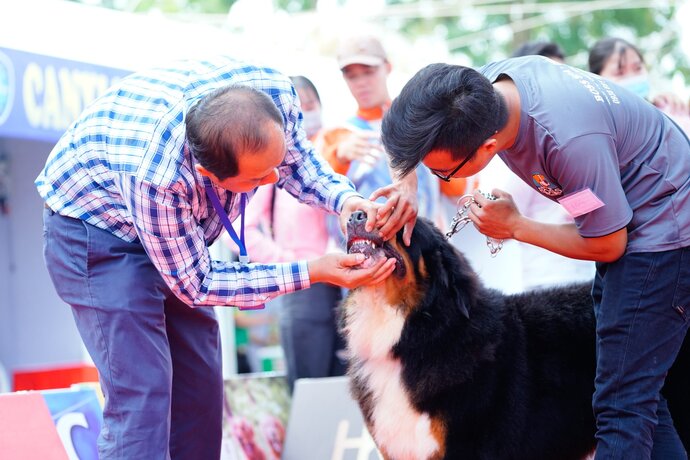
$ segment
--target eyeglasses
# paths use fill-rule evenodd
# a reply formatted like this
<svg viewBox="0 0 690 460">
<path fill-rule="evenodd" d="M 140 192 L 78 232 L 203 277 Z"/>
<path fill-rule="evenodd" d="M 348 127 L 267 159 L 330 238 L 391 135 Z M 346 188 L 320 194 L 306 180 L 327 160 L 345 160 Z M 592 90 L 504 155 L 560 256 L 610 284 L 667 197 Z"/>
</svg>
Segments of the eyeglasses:
<svg viewBox="0 0 690 460">
<path fill-rule="evenodd" d="M 453 177 L 473 156 L 473 154 L 469 154 L 466 158 L 462 160 L 458 166 L 453 169 L 450 173 L 446 174 L 442 174 L 435 170 L 430 168 L 430 171 L 436 176 L 442 180 L 446 182 L 450 182 Z"/>
</svg>

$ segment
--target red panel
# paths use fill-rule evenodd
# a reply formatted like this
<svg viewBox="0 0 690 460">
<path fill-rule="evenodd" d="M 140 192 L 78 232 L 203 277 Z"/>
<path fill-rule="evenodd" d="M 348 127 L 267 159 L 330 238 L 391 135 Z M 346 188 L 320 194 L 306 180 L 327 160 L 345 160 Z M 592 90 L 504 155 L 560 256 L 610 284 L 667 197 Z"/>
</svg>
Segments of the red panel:
<svg viewBox="0 0 690 460">
<path fill-rule="evenodd" d="M 83 365 L 56 367 L 19 371 L 14 372 L 13 384 L 14 391 L 52 389 L 69 388 L 72 384 L 88 382 L 98 382 L 98 374 L 96 369 L 91 365 L 81 364 Z"/>
<path fill-rule="evenodd" d="M 49 411 L 41 394 L 30 392 L 15 394 L 9 393 L 0 395 L 0 446 L 2 446 L 2 458 L 17 460 L 69 460 L 60 440 Z"/>
</svg>

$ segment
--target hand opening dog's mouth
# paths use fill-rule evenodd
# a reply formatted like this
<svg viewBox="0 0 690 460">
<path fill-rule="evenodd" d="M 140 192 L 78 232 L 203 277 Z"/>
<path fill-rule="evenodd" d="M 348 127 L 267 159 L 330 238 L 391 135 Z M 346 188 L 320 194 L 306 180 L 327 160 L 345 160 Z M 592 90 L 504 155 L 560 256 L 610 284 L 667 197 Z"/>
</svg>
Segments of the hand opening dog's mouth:
<svg viewBox="0 0 690 460">
<path fill-rule="evenodd" d="M 366 257 L 365 261 L 361 264 L 360 268 L 367 268 L 375 264 L 378 259 L 385 256 L 385 252 L 383 249 L 383 242 L 359 237 L 353 237 L 348 243 L 348 253 L 352 254 L 355 253 L 361 253 Z"/>
<path fill-rule="evenodd" d="M 400 277 L 404 277 L 406 270 L 402 257 L 392 244 L 383 240 L 378 233 L 365 231 L 365 225 L 366 221 L 351 221 L 347 225 L 348 242 L 347 240 L 347 251 L 349 254 L 360 253 L 366 257 L 365 261 L 356 268 L 368 268 L 376 264 L 376 262 L 382 258 L 394 258 L 397 260 L 396 267 L 394 274 Z"/>
</svg>

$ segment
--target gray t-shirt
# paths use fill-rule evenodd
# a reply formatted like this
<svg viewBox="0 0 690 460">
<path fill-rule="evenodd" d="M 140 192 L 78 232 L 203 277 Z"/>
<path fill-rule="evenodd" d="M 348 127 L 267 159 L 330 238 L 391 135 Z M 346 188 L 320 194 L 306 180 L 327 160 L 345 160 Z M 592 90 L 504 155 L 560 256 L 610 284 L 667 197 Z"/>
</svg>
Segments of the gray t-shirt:
<svg viewBox="0 0 690 460">
<path fill-rule="evenodd" d="M 655 252 L 690 246 L 690 142 L 680 128 L 647 101 L 596 75 L 538 56 L 526 56 L 488 64 L 478 70 L 493 82 L 503 75 L 508 76 L 516 85 L 521 99 L 521 116 L 519 132 L 514 146 L 498 154 L 518 176 L 550 199 L 557 200 L 577 193 L 594 196 L 603 202 L 603 206 L 574 218 L 579 232 L 584 237 L 604 236 L 627 226 L 628 234 L 627 252 Z"/>
</svg>

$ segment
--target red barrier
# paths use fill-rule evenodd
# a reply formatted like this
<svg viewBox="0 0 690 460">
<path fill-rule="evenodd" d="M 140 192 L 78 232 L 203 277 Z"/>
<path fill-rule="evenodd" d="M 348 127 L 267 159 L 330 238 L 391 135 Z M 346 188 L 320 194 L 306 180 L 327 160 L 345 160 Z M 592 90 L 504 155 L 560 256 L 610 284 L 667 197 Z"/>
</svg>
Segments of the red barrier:
<svg viewBox="0 0 690 460">
<path fill-rule="evenodd" d="M 98 374 L 95 366 L 84 364 L 79 365 L 54 367 L 43 369 L 36 369 L 19 371 L 15 371 L 13 377 L 14 384 L 13 391 L 68 388 L 73 384 L 77 383 L 92 382 L 98 382 Z"/>
</svg>

